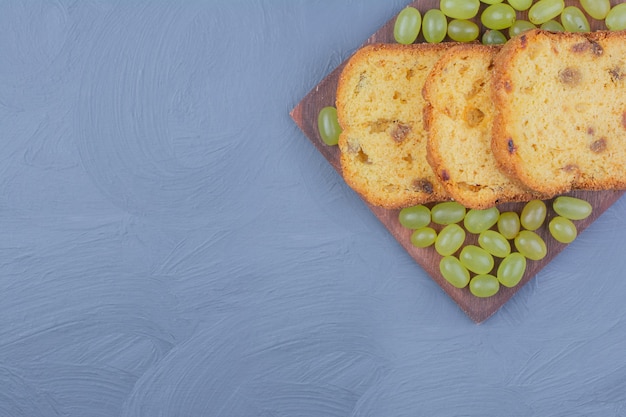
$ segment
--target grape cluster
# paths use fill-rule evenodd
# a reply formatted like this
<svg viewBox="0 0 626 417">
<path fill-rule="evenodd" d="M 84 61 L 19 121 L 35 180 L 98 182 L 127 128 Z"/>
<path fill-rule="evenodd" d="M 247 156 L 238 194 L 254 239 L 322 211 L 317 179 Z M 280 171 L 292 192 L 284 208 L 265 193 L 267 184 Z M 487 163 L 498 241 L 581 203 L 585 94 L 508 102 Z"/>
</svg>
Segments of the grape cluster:
<svg viewBox="0 0 626 417">
<path fill-rule="evenodd" d="M 472 19 L 478 17 L 481 1 L 487 5 L 480 13 L 480 21 L 486 29 L 481 38 L 483 44 L 503 44 L 508 39 L 502 30 L 508 30 L 508 36 L 513 37 L 527 30 L 539 27 L 551 31 L 586 32 L 590 31 L 590 24 L 583 10 L 594 19 L 603 20 L 608 30 L 626 30 L 626 4 L 620 4 L 611 8 L 610 0 L 580 0 L 580 7 L 572 6 L 565 7 L 564 0 L 493 0 L 440 0 L 439 9 L 428 10 L 422 18 L 421 13 L 415 7 L 407 7 L 400 12 L 394 24 L 394 37 L 397 43 L 408 44 L 415 42 L 421 31 L 427 43 L 441 43 L 447 35 L 451 40 L 461 42 L 471 42 L 479 38 L 479 27 Z M 528 11 L 528 20 L 517 19 L 517 11 Z"/>
<path fill-rule="evenodd" d="M 403 227 L 412 230 L 410 239 L 413 246 L 420 248 L 434 246 L 435 251 L 442 257 L 439 264 L 441 274 L 453 287 L 462 288 L 469 286 L 470 292 L 477 297 L 491 297 L 499 291 L 500 285 L 507 287 L 514 287 L 520 282 L 525 273 L 527 260 L 536 261 L 543 259 L 547 254 L 547 246 L 543 239 L 536 231 L 543 226 L 547 216 L 547 206 L 543 200 L 531 200 L 525 204 L 520 213 L 512 211 L 501 212 L 497 207 L 482 210 L 472 209 L 468 210 L 460 204 L 452 201 L 437 203 L 432 208 L 422 205 L 411 206 L 400 210 L 398 220 Z M 556 215 L 549 222 L 548 229 L 554 239 L 562 243 L 570 243 L 577 237 L 577 229 L 573 221 L 582 220 L 588 217 L 592 211 L 592 206 L 585 200 L 568 196 L 560 196 L 553 200 L 552 207 Z M 477 245 L 469 244 L 465 246 L 467 233 L 478 235 Z M 498 266 L 494 258 L 500 259 Z"/>
</svg>

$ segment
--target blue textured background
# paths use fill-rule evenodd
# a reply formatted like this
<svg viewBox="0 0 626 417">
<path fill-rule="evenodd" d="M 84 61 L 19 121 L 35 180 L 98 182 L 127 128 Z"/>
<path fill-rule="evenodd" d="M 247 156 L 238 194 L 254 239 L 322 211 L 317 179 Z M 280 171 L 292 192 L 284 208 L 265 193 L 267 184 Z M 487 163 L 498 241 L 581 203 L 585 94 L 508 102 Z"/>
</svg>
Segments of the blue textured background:
<svg viewBox="0 0 626 417">
<path fill-rule="evenodd" d="M 402 1 L 262 0 L 154 2 L 1 0 L 0 11 L 0 417 L 101 416 L 263 416 L 626 416 L 625 199 L 619 201 L 486 323 L 475 326 L 401 248 L 295 126 L 288 113 L 306 93 L 406 3 Z"/>
</svg>

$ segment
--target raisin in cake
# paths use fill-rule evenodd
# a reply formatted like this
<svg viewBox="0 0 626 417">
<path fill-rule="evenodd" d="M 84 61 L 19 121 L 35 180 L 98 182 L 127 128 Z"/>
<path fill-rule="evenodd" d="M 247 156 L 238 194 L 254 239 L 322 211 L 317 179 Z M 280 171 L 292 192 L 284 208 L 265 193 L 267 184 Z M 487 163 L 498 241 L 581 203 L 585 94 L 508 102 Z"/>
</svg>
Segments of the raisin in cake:
<svg viewBox="0 0 626 417">
<path fill-rule="evenodd" d="M 421 93 L 426 76 L 444 51 L 448 48 L 447 44 L 420 44 L 410 45 L 388 44 L 376 44 L 363 47 L 352 56 L 341 73 L 338 85 L 336 100 L 339 122 L 342 128 L 339 143 L 342 174 L 347 184 L 371 204 L 387 208 L 400 208 L 416 204 L 449 199 L 426 160 L 427 135 L 423 128 L 423 112 L 425 103 Z"/>
<path fill-rule="evenodd" d="M 497 111 L 494 121 L 492 149 L 502 168 L 518 178 L 529 187 L 549 195 L 565 192 L 571 189 L 603 189 L 626 188 L 626 32 L 556 33 L 532 30 L 511 40 L 504 46 L 494 61 L 494 101 Z"/>
<path fill-rule="evenodd" d="M 428 160 L 447 193 L 455 200 L 469 208 L 482 209 L 488 208 L 504 202 L 529 200 L 534 196 L 532 192 L 504 174 L 499 168 L 491 150 L 491 135 L 494 112 L 494 108 L 491 96 L 491 70 L 494 58 L 499 47 L 476 44 L 457 45 L 447 51 L 437 63 L 426 80 L 423 92 L 427 104 L 426 123 L 429 132 L 427 151 Z"/>
</svg>

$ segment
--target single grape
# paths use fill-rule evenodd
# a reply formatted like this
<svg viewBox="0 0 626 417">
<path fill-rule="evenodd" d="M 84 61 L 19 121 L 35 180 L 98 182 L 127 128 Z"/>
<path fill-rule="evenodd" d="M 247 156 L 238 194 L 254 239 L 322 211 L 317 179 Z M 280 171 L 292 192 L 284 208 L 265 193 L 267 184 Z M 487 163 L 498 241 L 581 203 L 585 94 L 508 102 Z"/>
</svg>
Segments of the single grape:
<svg viewBox="0 0 626 417">
<path fill-rule="evenodd" d="M 413 246 L 421 248 L 425 248 L 433 245 L 436 239 L 437 235 L 436 231 L 430 227 L 421 227 L 423 228 L 416 229 L 411 235 L 410 239 Z"/>
<path fill-rule="evenodd" d="M 541 25 L 541 29 L 544 30 L 552 32 L 564 32 L 565 28 L 558 21 L 554 20 L 549 20 Z"/>
<path fill-rule="evenodd" d="M 470 19 L 477 15 L 479 8 L 480 4 L 479 0 L 441 0 L 439 9 L 447 16 L 454 19 Z"/>
<path fill-rule="evenodd" d="M 499 282 L 506 287 L 513 287 L 519 283 L 525 272 L 526 268 L 526 258 L 518 252 L 514 252 L 503 259 L 498 268 L 496 276 Z"/>
<path fill-rule="evenodd" d="M 497 30 L 486 30 L 482 37 L 482 43 L 485 45 L 498 45 L 506 43 L 507 40 L 505 35 L 501 32 Z"/>
<path fill-rule="evenodd" d="M 584 200 L 578 198 L 567 196 L 558 196 L 553 203 L 553 208 L 556 213 L 561 216 L 573 220 L 582 220 L 586 218 L 591 214 L 592 210 L 591 204 Z"/>
<path fill-rule="evenodd" d="M 485 274 L 491 271 L 494 266 L 494 260 L 491 254 L 479 247 L 474 245 L 466 245 L 461 251 L 459 258 L 460 262 L 469 270 L 478 274 Z"/>
<path fill-rule="evenodd" d="M 481 14 L 481 21 L 484 26 L 490 29 L 500 30 L 508 28 L 516 21 L 516 12 L 510 5 L 502 3 L 488 6 Z"/>
<path fill-rule="evenodd" d="M 479 32 L 479 28 L 476 24 L 471 21 L 467 20 L 452 20 L 448 25 L 448 36 L 453 40 L 459 42 L 469 42 L 473 41 L 478 38 Z"/>
<path fill-rule="evenodd" d="M 337 114 L 337 109 L 332 106 L 328 106 L 321 109 L 318 118 L 318 128 L 321 138 L 325 144 L 330 146 L 337 145 L 342 130 L 339 124 Z"/>
<path fill-rule="evenodd" d="M 566 31 L 571 32 L 590 32 L 590 26 L 588 21 L 586 17 L 580 9 L 574 6 L 570 6 L 565 8 L 561 14 L 561 21 L 563 26 Z"/>
<path fill-rule="evenodd" d="M 394 37 L 396 41 L 401 44 L 412 44 L 417 38 L 420 31 L 422 20 L 420 12 L 416 8 L 408 6 L 404 8 L 397 16 L 394 27 Z"/>
<path fill-rule="evenodd" d="M 446 256 L 441 259 L 439 267 L 442 275 L 450 284 L 457 288 L 465 288 L 469 282 L 470 278 L 469 271 L 462 265 L 458 259 L 452 256 Z"/>
<path fill-rule="evenodd" d="M 532 231 L 526 230 L 522 230 L 514 240 L 515 246 L 519 253 L 520 253 L 527 258 L 533 260 L 541 260 L 547 255 L 547 248 L 545 242 L 539 235 Z"/>
<path fill-rule="evenodd" d="M 504 1 L 502 0 L 479 0 L 483 3 L 488 4 L 496 4 L 501 3 Z"/>
<path fill-rule="evenodd" d="M 460 204 L 456 202 L 449 201 L 436 204 L 431 210 L 431 218 L 434 223 L 444 225 L 455 223 L 462 221 L 465 215 L 466 211 L 465 207 Z"/>
<path fill-rule="evenodd" d="M 583 9 L 594 19 L 601 20 L 605 18 L 611 9 L 610 0 L 580 0 L 580 3 Z"/>
<path fill-rule="evenodd" d="M 495 257 L 503 258 L 507 256 L 511 253 L 511 247 L 509 241 L 501 234 L 493 230 L 487 230 L 482 232 L 479 236 L 478 241 L 479 246 Z"/>
<path fill-rule="evenodd" d="M 447 18 L 439 9 L 429 9 L 424 15 L 422 23 L 422 30 L 425 40 L 430 43 L 439 43 L 443 41 L 447 33 Z"/>
<path fill-rule="evenodd" d="M 470 291 L 474 296 L 482 298 L 490 297 L 496 294 L 499 290 L 499 282 L 495 276 L 488 274 L 480 274 L 471 279 L 469 286 Z"/>
<path fill-rule="evenodd" d="M 626 3 L 622 3 L 613 7 L 608 13 L 605 19 L 605 23 L 608 29 L 612 31 L 617 31 L 626 29 Z"/>
<path fill-rule="evenodd" d="M 541 24 L 549 20 L 553 19 L 561 13 L 565 7 L 564 0 L 539 0 L 531 7 L 528 13 L 528 17 L 531 22 L 536 25 Z"/>
<path fill-rule="evenodd" d="M 444 227 L 439 233 L 435 241 L 435 251 L 442 256 L 446 256 L 451 255 L 457 251 L 461 247 L 465 240 L 466 234 L 464 230 L 457 224 L 451 224 Z"/>
<path fill-rule="evenodd" d="M 544 202 L 540 200 L 530 200 L 524 207 L 522 211 L 520 216 L 520 220 L 521 224 L 525 229 L 533 231 L 538 229 L 542 225 L 544 221 L 546 216 L 547 210 L 546 206 Z"/>
<path fill-rule="evenodd" d="M 501 214 L 497 224 L 498 231 L 507 239 L 514 239 L 520 231 L 520 222 L 519 215 L 515 212 L 505 212 Z"/>
<path fill-rule="evenodd" d="M 482 210 L 472 209 L 468 211 L 464 219 L 464 225 L 467 231 L 471 233 L 478 234 L 492 227 L 498 220 L 500 214 L 497 207 L 493 207 L 491 208 Z"/>
<path fill-rule="evenodd" d="M 549 226 L 549 230 L 552 236 L 558 241 L 562 243 L 570 243 L 576 239 L 577 235 L 577 231 L 576 227 L 572 222 L 572 221 L 564 217 L 556 216 L 550 221 Z"/>
<path fill-rule="evenodd" d="M 532 4 L 533 0 L 507 0 L 510 5 L 515 9 L 520 11 L 524 11 L 528 9 L 529 9 Z"/>
<path fill-rule="evenodd" d="M 399 216 L 399 221 L 402 226 L 406 228 L 415 230 L 429 225 L 431 221 L 431 217 L 430 210 L 426 206 L 422 205 L 418 205 L 401 209 Z"/>
<path fill-rule="evenodd" d="M 516 20 L 513 24 L 509 29 L 509 37 L 512 38 L 521 34 L 526 31 L 537 28 L 536 27 L 536 26 L 530 22 L 525 20 Z"/>
</svg>

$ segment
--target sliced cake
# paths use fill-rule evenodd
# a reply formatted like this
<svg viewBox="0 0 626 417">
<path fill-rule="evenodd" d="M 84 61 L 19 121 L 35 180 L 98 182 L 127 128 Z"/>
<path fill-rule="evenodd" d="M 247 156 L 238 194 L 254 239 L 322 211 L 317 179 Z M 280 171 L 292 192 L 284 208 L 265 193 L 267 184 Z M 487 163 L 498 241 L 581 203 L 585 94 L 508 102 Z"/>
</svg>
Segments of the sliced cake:
<svg viewBox="0 0 626 417">
<path fill-rule="evenodd" d="M 494 59 L 499 47 L 476 44 L 465 44 L 456 46 L 447 51 L 436 64 L 426 80 L 423 92 L 427 104 L 426 123 L 428 130 L 428 160 L 440 182 L 451 197 L 468 208 L 485 209 L 504 202 L 528 200 L 536 196 L 517 181 L 510 178 L 500 170 L 491 150 L 491 142 L 493 118 L 495 109 L 491 97 L 491 71 Z"/>
<path fill-rule="evenodd" d="M 451 44 L 420 44 L 410 45 L 388 44 L 367 45 L 357 51 L 347 63 L 339 79 L 336 100 L 339 122 L 343 130 L 339 140 L 341 169 L 345 182 L 371 204 L 387 208 L 399 208 L 422 203 L 449 199 L 443 187 L 436 178 L 426 159 L 427 135 L 423 127 L 424 100 L 421 93 L 425 79 L 436 62 Z"/>
<path fill-rule="evenodd" d="M 495 58 L 493 71 L 495 115 L 492 145 L 494 155 L 502 168 L 531 188 L 549 195 L 554 195 L 573 189 L 588 189 L 593 190 L 626 188 L 626 32 L 556 33 L 534 30 L 525 33 L 509 41 Z"/>
</svg>

